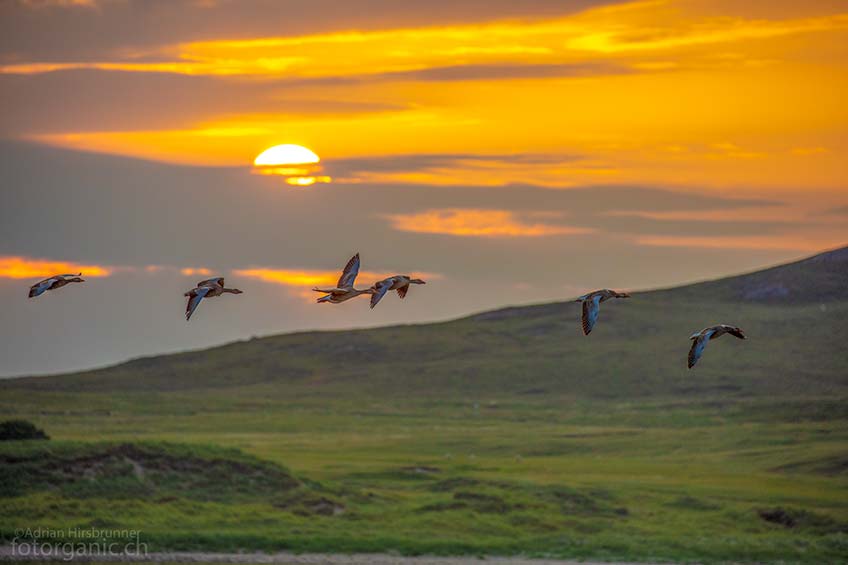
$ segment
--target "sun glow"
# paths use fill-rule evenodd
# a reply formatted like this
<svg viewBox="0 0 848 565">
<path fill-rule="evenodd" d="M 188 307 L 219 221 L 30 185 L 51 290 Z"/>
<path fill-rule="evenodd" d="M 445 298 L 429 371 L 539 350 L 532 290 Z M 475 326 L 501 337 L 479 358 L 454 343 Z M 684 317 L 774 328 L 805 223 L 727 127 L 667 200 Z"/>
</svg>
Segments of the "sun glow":
<svg viewBox="0 0 848 565">
<path fill-rule="evenodd" d="M 254 160 L 254 173 L 268 175 L 285 176 L 286 183 L 291 186 L 307 187 L 317 183 L 329 183 L 332 179 L 328 176 L 316 175 L 321 171 L 320 160 L 317 154 L 305 147 L 293 144 L 283 144 L 274 146 L 260 153 Z"/>
<path fill-rule="evenodd" d="M 267 149 L 258 155 L 253 162 L 255 166 L 271 166 L 317 164 L 320 160 L 317 154 L 305 147 L 293 144 L 282 144 Z"/>
</svg>

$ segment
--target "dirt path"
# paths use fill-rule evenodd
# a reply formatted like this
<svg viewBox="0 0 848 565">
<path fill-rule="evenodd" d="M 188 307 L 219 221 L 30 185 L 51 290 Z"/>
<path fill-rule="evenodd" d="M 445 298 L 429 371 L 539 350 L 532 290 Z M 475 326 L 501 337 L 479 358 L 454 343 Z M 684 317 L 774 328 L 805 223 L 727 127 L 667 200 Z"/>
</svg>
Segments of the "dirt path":
<svg viewBox="0 0 848 565">
<path fill-rule="evenodd" d="M 89 555 L 77 557 L 69 561 L 62 554 L 44 555 L 25 555 L 20 551 L 14 551 L 8 546 L 1 546 L 0 551 L 0 561 L 54 561 L 111 562 L 191 563 L 275 564 L 286 565 L 652 565 L 647 563 L 631 564 L 620 562 L 615 564 L 583 561 L 540 559 L 534 559 L 519 557 L 441 557 L 425 556 L 407 557 L 384 554 L 357 554 L 353 555 L 335 554 L 245 553 L 236 554 L 196 552 L 150 553 L 142 557 L 114 555 Z"/>
</svg>

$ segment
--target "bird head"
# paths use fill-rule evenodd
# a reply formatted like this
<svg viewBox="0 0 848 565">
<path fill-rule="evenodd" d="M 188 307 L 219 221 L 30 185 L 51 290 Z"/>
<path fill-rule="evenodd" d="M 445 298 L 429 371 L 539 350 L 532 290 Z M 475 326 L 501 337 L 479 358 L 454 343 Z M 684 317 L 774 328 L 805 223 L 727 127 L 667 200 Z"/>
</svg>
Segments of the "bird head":
<svg viewBox="0 0 848 565">
<path fill-rule="evenodd" d="M 410 279 L 410 283 L 415 284 L 420 284 L 422 285 L 427 283 L 424 280 L 416 278 L 412 279 Z"/>
</svg>

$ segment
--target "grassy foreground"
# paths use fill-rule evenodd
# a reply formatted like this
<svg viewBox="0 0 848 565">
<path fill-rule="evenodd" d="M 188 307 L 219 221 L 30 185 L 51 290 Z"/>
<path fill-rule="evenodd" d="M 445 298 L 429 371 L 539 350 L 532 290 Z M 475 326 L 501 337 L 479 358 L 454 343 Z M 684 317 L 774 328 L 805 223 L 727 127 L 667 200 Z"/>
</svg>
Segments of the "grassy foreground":
<svg viewBox="0 0 848 565">
<path fill-rule="evenodd" d="M 4 469 L 18 468 L 10 460 L 46 450 L 76 457 L 92 449 L 91 440 L 163 440 L 200 446 L 177 451 L 177 460 L 195 448 L 223 461 L 243 456 L 206 447 L 207 443 L 235 447 L 263 459 L 288 466 L 299 480 L 296 488 L 271 484 L 248 488 L 253 476 L 233 465 L 227 473 L 212 474 L 203 488 L 134 476 L 129 465 L 65 486 L 35 472 L 34 482 L 3 491 L 0 531 L 8 541 L 15 528 L 89 526 L 139 529 L 151 548 L 233 551 L 246 548 L 315 551 L 399 551 L 405 553 L 521 553 L 573 557 L 688 560 L 789 560 L 833 563 L 848 555 L 847 429 L 843 422 L 799 418 L 791 424 L 766 417 L 779 407 L 753 403 L 746 407 L 762 416 L 757 422 L 744 417 L 745 406 L 680 405 L 676 403 L 567 403 L 558 407 L 539 402 L 507 402 L 494 399 L 479 406 L 375 402 L 365 406 L 335 404 L 332 410 L 302 401 L 298 406 L 266 400 L 269 392 L 253 386 L 255 409 L 209 392 L 192 401 L 180 395 L 95 398 L 96 403 L 113 409 L 65 410 L 93 400 L 69 395 L 54 400 L 55 414 L 37 418 L 55 436 L 87 442 L 7 442 L 1 449 Z M 792 526 L 763 519 L 762 514 L 781 509 L 793 519 Z M 600 414 L 622 425 L 608 426 L 595 423 Z M 42 400 L 38 410 L 51 412 Z"/>
<path fill-rule="evenodd" d="M 640 295 L 605 307 L 595 334 L 579 336 L 576 305 L 563 304 L 503 310 L 445 324 L 271 337 L 200 352 L 141 360 L 98 372 L 0 383 L 0 416 L 31 419 L 55 439 L 48 442 L 0 442 L 0 535 L 8 543 L 18 528 L 136 528 L 151 549 L 235 551 L 240 549 L 453 554 L 518 554 L 620 560 L 848 562 L 848 357 L 845 353 L 848 301 L 830 269 L 819 279 L 794 267 L 780 280 L 824 280 L 820 300 L 746 300 L 737 293 L 772 289 L 747 278 Z M 725 337 L 709 346 L 701 365 L 689 373 L 684 367 L 688 334 L 706 324 L 726 320 L 740 324 L 752 337 L 745 343 Z"/>
</svg>

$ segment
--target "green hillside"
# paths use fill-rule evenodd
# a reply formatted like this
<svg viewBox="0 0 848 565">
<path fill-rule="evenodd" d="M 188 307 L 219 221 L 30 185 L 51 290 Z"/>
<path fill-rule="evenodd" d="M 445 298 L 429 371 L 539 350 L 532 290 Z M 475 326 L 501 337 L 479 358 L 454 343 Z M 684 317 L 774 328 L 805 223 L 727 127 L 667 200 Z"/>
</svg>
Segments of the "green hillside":
<svg viewBox="0 0 848 565">
<path fill-rule="evenodd" d="M 579 323 L 580 304 L 568 302 L 502 309 L 446 323 L 390 327 L 368 330 L 305 333 L 256 339 L 202 351 L 140 359 L 102 370 L 47 378 L 21 379 L 5 383 L 3 388 L 60 391 L 168 391 L 263 384 L 286 386 L 286 391 L 351 396 L 407 398 L 411 395 L 433 398 L 480 394 L 538 395 L 601 399 L 668 396 L 696 397 L 712 394 L 740 398 L 767 395 L 793 397 L 799 393 L 831 396 L 848 392 L 844 341 L 848 303 L 848 247 L 793 264 L 751 274 L 669 290 L 635 293 L 632 299 L 605 302 L 597 329 L 588 338 L 581 334 Z M 701 364 L 690 373 L 685 368 L 690 333 L 715 323 L 731 323 L 743 327 L 750 336 L 746 343 L 727 338 L 711 344 Z"/>
<path fill-rule="evenodd" d="M 157 548 L 262 549 L 526 554 L 635 559 L 838 562 L 848 554 L 848 248 L 765 271 L 673 289 L 635 293 L 631 299 L 606 302 L 592 336 L 581 335 L 578 304 L 569 302 L 503 309 L 444 323 L 341 332 L 314 332 L 255 339 L 202 351 L 140 359 L 98 371 L 0 382 L 0 415 L 33 421 L 55 439 L 34 448 L 21 442 L 0 442 L 4 484 L 25 471 L 36 486 L 0 489 L 0 534 L 6 539 L 19 527 L 99 524 L 139 528 Z M 242 468 L 226 464 L 201 487 L 174 474 L 179 462 L 214 457 L 271 466 L 248 488 Z M 99 453 L 117 473 L 69 483 L 56 478 L 57 463 L 43 463 L 44 449 L 63 460 Z M 690 333 L 717 322 L 740 325 L 750 337 L 746 342 L 726 337 L 711 343 L 697 368 L 685 369 Z M 162 477 L 147 473 L 142 482 L 126 459 L 166 457 L 170 462 Z M 121 497 L 108 494 L 114 483 Z"/>
</svg>

